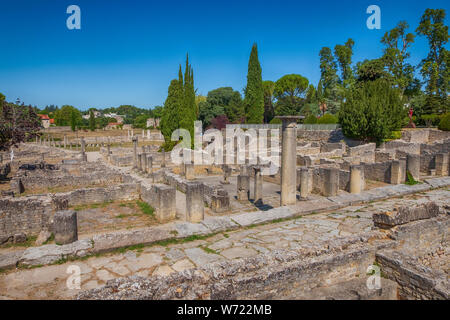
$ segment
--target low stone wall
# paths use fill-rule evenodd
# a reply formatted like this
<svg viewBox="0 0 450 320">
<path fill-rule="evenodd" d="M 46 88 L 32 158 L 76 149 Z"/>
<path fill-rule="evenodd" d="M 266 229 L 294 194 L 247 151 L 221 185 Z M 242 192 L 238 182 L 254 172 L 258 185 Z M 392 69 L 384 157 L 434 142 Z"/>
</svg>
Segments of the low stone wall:
<svg viewBox="0 0 450 320">
<path fill-rule="evenodd" d="M 392 182 L 391 181 L 391 166 L 392 162 L 390 161 L 385 161 L 387 162 L 371 163 L 361 163 L 364 167 L 365 180 L 369 180 L 378 181 L 388 183 Z"/>
<path fill-rule="evenodd" d="M 47 196 L 33 196 L 21 198 L 5 197 L 0 200 L 0 238 L 6 238 L 18 233 L 24 233 L 26 236 L 37 235 L 42 229 L 49 228 L 51 224 L 51 219 L 55 211 L 67 209 L 67 202 L 55 200 Z"/>
<path fill-rule="evenodd" d="M 297 138 L 302 140 L 311 141 L 337 142 L 339 142 L 344 139 L 344 136 L 341 129 L 339 128 L 340 129 L 332 130 L 303 130 L 297 129 Z"/>
<path fill-rule="evenodd" d="M 59 193 L 54 195 L 53 199 L 60 201 L 66 200 L 69 206 L 81 205 L 93 203 L 101 203 L 115 201 L 129 201 L 139 199 L 139 193 L 140 189 L 139 184 L 135 183 L 126 183 L 104 188 L 94 188 L 80 189 L 73 191 L 65 193 Z"/>
</svg>

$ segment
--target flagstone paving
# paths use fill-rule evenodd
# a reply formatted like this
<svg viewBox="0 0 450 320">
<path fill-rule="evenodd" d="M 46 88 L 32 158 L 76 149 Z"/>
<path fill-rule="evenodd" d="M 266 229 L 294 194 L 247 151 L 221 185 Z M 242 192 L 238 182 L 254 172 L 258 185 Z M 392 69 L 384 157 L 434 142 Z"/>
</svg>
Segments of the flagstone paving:
<svg viewBox="0 0 450 320">
<path fill-rule="evenodd" d="M 153 275 L 166 275 L 213 262 L 247 257 L 277 249 L 294 249 L 300 246 L 317 245 L 319 242 L 372 230 L 372 213 L 384 210 L 390 210 L 399 205 L 408 206 L 434 200 L 440 206 L 449 206 L 450 190 L 440 189 L 418 194 L 360 205 L 350 206 L 338 210 L 305 216 L 295 219 L 217 234 L 206 239 L 162 246 L 150 246 L 134 250 L 112 253 L 101 256 L 31 269 L 16 269 L 0 274 L 0 297 L 6 299 L 69 299 L 75 296 L 80 290 L 67 288 L 66 282 L 71 280 L 69 266 L 76 265 L 81 269 L 81 290 L 91 289 L 104 285 L 110 279 L 132 275 L 148 276 Z"/>
</svg>

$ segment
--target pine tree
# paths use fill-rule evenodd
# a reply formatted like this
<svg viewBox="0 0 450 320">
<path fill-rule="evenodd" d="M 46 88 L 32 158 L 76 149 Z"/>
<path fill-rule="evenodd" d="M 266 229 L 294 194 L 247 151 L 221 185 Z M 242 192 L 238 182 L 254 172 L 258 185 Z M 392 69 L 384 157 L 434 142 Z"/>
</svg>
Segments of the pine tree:
<svg viewBox="0 0 450 320">
<path fill-rule="evenodd" d="M 257 46 L 255 42 L 252 48 L 251 54 L 249 59 L 248 68 L 247 81 L 247 85 L 245 89 L 245 94 L 244 103 L 246 115 L 246 123 L 258 124 L 262 123 L 264 118 L 264 90 L 262 78 L 262 70 L 258 58 Z"/>
</svg>

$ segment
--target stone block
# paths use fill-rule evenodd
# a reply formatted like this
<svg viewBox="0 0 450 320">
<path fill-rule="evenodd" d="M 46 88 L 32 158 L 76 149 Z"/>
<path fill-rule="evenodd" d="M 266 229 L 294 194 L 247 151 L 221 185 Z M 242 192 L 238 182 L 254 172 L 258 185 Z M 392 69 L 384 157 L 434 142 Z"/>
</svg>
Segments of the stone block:
<svg viewBox="0 0 450 320">
<path fill-rule="evenodd" d="M 55 243 L 60 244 L 68 244 L 74 242 L 78 240 L 77 221 L 77 212 L 72 210 L 67 210 L 63 211 L 59 211 L 55 213 L 53 220 L 53 229 L 55 236 Z"/>
<path fill-rule="evenodd" d="M 403 207 L 395 208 L 392 212 L 388 211 L 380 213 L 373 214 L 373 219 L 375 226 L 386 229 L 391 228 L 395 226 L 405 224 L 414 221 L 432 218 L 437 216 L 439 213 L 439 206 L 432 202 L 431 202 L 415 207 Z"/>
<path fill-rule="evenodd" d="M 203 221 L 204 217 L 204 210 L 203 191 L 203 187 L 202 183 L 187 183 L 186 188 L 186 221 L 190 222 L 195 223 Z"/>
</svg>

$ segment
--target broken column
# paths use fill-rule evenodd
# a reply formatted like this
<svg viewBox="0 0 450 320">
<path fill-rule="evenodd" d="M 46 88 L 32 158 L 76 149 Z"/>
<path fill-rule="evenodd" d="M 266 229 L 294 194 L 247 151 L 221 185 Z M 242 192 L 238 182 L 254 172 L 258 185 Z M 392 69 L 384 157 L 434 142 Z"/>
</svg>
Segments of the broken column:
<svg viewBox="0 0 450 320">
<path fill-rule="evenodd" d="M 336 168 L 325 168 L 324 171 L 325 174 L 324 179 L 325 177 L 324 184 L 324 196 L 335 196 L 338 194 L 339 186 L 339 170 Z"/>
<path fill-rule="evenodd" d="M 449 174 L 449 154 L 447 153 L 439 153 L 441 154 L 436 154 L 435 161 L 436 175 L 441 176 L 448 176 Z"/>
<path fill-rule="evenodd" d="M 296 203 L 296 141 L 297 135 L 296 133 L 297 121 L 301 117 L 293 116 L 280 116 L 279 118 L 282 122 L 282 139 L 281 162 L 281 198 L 280 205 L 290 205 Z"/>
<path fill-rule="evenodd" d="M 254 169 L 254 203 L 257 204 L 262 204 L 262 193 L 263 181 L 261 173 L 261 168 L 257 167 L 255 168 Z"/>
<path fill-rule="evenodd" d="M 414 180 L 419 181 L 420 179 L 420 155 L 410 154 L 408 154 L 407 157 L 407 171 L 411 174 L 414 179 Z"/>
<path fill-rule="evenodd" d="M 220 183 L 224 184 L 228 184 L 230 183 L 228 179 L 230 177 L 231 173 L 231 167 L 227 165 L 223 165 L 222 168 L 224 174 L 223 175 L 223 181 L 220 181 Z"/>
<path fill-rule="evenodd" d="M 74 242 L 78 240 L 77 227 L 77 212 L 73 210 L 67 210 L 63 211 L 59 211 L 55 213 L 53 221 L 53 228 L 55 239 L 55 243 L 60 245 L 67 244 Z"/>
<path fill-rule="evenodd" d="M 137 147 L 138 141 L 137 137 L 133 136 L 132 138 L 133 146 L 133 168 L 136 169 L 137 169 L 137 160 L 138 162 L 137 155 Z"/>
<path fill-rule="evenodd" d="M 307 199 L 309 195 L 309 184 L 310 184 L 309 180 L 310 176 L 309 169 L 310 168 L 304 167 L 300 169 L 300 197 L 303 199 Z"/>
<path fill-rule="evenodd" d="M 186 221 L 190 222 L 195 223 L 203 221 L 204 217 L 204 212 L 203 189 L 203 183 L 186 183 Z"/>
<path fill-rule="evenodd" d="M 81 153 L 82 161 L 87 161 L 87 156 L 85 148 L 85 142 L 84 137 L 81 137 Z"/>
<path fill-rule="evenodd" d="M 145 152 L 143 152 L 141 156 L 142 165 L 142 169 L 143 173 L 147 173 L 148 163 L 147 153 Z"/>
<path fill-rule="evenodd" d="M 142 154 L 138 154 L 137 169 L 138 171 L 142 171 Z"/>
<path fill-rule="evenodd" d="M 405 168 L 400 160 L 393 160 L 391 164 L 391 172 L 390 183 L 393 184 L 400 184 L 404 182 L 405 180 L 403 179 L 404 173 L 403 175 L 402 170 L 405 170 Z"/>
<path fill-rule="evenodd" d="M 250 198 L 249 197 L 250 177 L 247 175 L 239 174 L 237 178 L 237 199 L 240 201 L 246 201 Z"/>
<path fill-rule="evenodd" d="M 350 168 L 350 193 L 354 194 L 358 194 L 362 192 L 364 188 L 364 177 L 363 166 L 359 165 L 351 165 Z"/>
<path fill-rule="evenodd" d="M 156 194 L 156 211 L 155 215 L 157 220 L 161 223 L 167 222 L 176 218 L 176 189 L 172 187 L 164 185 L 156 185 L 153 190 Z"/>
<path fill-rule="evenodd" d="M 186 163 L 184 167 L 185 172 L 185 176 L 187 180 L 194 180 L 195 178 L 195 168 L 193 163 Z"/>
</svg>

